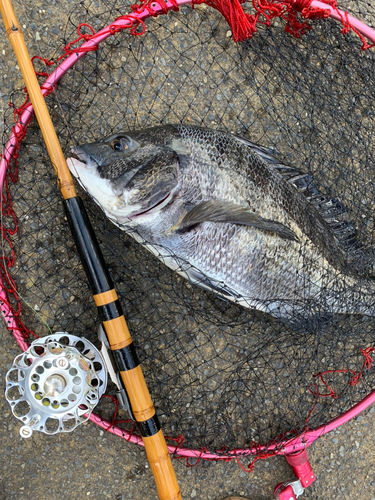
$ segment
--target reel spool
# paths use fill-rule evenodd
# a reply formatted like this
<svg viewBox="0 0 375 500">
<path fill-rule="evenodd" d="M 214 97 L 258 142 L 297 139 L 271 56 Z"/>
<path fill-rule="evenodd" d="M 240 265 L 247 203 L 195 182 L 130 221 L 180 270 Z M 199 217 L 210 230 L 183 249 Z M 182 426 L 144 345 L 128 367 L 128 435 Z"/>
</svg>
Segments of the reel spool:
<svg viewBox="0 0 375 500">
<path fill-rule="evenodd" d="M 95 346 L 85 338 L 78 337 L 62 332 L 35 340 L 27 351 L 15 358 L 13 366 L 6 375 L 6 389 L 5 396 L 11 407 L 13 414 L 25 424 L 20 429 L 20 435 L 25 438 L 30 437 L 35 430 L 51 435 L 62 432 L 71 432 L 79 425 L 87 420 L 106 388 L 107 382 L 107 373 L 104 361 Z"/>
</svg>

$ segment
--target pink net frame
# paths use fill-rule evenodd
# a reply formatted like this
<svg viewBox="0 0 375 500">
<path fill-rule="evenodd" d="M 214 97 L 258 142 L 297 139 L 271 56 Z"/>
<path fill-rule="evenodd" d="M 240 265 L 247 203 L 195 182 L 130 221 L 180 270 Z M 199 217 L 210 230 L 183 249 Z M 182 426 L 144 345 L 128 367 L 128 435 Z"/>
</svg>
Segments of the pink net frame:
<svg viewBox="0 0 375 500">
<path fill-rule="evenodd" d="M 163 6 L 157 1 L 142 4 L 142 8 L 136 9 L 130 14 L 119 18 L 98 32 L 91 35 L 82 35 L 76 40 L 67 46 L 65 54 L 58 59 L 62 61 L 40 87 L 44 96 L 54 91 L 56 84 L 87 52 L 95 50 L 102 41 L 124 29 L 130 29 L 133 35 L 142 35 L 145 29 L 144 22 L 147 18 L 164 14 L 170 10 L 177 10 L 181 5 L 204 3 L 198 0 L 168 0 Z M 221 450 L 219 455 L 200 449 L 183 448 L 183 438 L 167 438 L 175 443 L 168 445 L 169 452 L 177 458 L 215 460 L 229 461 L 236 457 L 244 457 L 254 455 L 258 458 L 263 458 L 275 455 L 287 455 L 305 449 L 320 437 L 349 421 L 375 402 L 375 389 L 361 401 L 340 416 L 312 431 L 307 431 L 300 435 L 291 439 L 287 439 L 274 445 L 261 446 L 257 445 L 247 448 L 231 450 L 225 453 Z M 326 12 L 321 17 L 330 17 L 344 24 L 343 33 L 351 29 L 362 39 L 362 50 L 372 47 L 375 42 L 375 31 L 364 23 L 337 8 L 335 2 L 329 0 L 325 3 L 317 1 L 286 0 L 280 4 L 297 8 L 301 13 L 303 6 Z M 32 104 L 27 101 L 18 112 L 18 119 L 4 149 L 0 164 L 0 194 L 5 197 L 6 175 L 10 161 L 18 156 L 18 151 L 29 124 L 34 116 Z M 26 328 L 19 318 L 19 312 L 15 312 L 12 308 L 8 296 L 10 290 L 0 274 L 0 308 L 7 327 L 12 333 L 18 344 L 23 351 L 28 350 L 29 344 L 25 338 Z M 142 438 L 136 434 L 108 421 L 93 413 L 89 419 L 105 430 L 130 442 L 143 446 Z M 271 2 L 261 2 L 253 0 L 253 5 L 264 8 L 274 4 Z M 77 49 L 71 49 L 72 45 L 82 39 L 86 41 Z M 143 31 L 139 32 L 139 25 L 143 26 Z M 213 3 L 208 0 L 209 6 Z M 372 44 L 367 44 L 366 39 Z"/>
</svg>

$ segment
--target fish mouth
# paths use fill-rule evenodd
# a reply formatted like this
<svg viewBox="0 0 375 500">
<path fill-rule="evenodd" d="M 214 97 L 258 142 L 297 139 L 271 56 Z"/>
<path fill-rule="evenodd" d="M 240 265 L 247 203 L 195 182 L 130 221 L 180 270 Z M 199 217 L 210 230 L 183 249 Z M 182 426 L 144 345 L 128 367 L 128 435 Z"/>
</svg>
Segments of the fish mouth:
<svg viewBox="0 0 375 500">
<path fill-rule="evenodd" d="M 72 147 L 70 151 L 74 157 L 75 157 L 85 164 L 86 168 L 89 169 L 94 167 L 98 167 L 98 164 L 82 147 L 78 146 L 74 146 L 76 147 Z"/>
</svg>

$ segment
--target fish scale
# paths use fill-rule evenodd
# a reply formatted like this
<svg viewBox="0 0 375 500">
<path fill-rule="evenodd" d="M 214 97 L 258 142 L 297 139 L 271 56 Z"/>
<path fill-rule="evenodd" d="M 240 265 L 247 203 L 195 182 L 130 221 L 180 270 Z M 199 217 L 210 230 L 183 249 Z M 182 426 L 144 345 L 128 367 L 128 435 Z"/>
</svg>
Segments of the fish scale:
<svg viewBox="0 0 375 500">
<path fill-rule="evenodd" d="M 327 199 L 318 189 L 310 175 L 284 165 L 269 150 L 233 135 L 193 126 L 169 125 L 137 132 L 120 132 L 121 142 L 128 141 L 125 152 L 110 149 L 117 136 L 77 148 L 77 153 L 86 163 L 71 158 L 78 179 L 113 222 L 132 235 L 170 267 L 202 287 L 245 306 L 261 310 L 286 320 L 296 313 L 307 316 L 318 312 L 375 314 L 374 280 L 359 276 L 352 260 L 355 252 L 365 255 L 366 250 L 361 248 L 351 225 L 335 218 L 345 212 L 343 204 L 338 199 Z M 113 190 L 113 199 L 107 194 Z"/>
</svg>

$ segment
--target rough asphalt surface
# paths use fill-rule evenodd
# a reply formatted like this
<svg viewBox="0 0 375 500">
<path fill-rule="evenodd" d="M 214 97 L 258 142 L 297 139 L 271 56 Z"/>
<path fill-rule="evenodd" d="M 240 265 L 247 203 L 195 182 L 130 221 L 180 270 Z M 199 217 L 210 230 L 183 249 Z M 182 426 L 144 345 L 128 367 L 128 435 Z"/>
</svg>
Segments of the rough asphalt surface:
<svg viewBox="0 0 375 500">
<path fill-rule="evenodd" d="M 0 396 L 0 500 L 70 500 L 87 499 L 136 500 L 157 498 L 155 486 L 143 449 L 104 432 L 90 422 L 83 425 L 70 434 L 63 434 L 51 437 L 36 432 L 30 440 L 21 439 L 18 432 L 20 424 L 12 415 L 5 398 Z M 325 436 L 309 448 L 310 461 L 317 478 L 316 482 L 305 492 L 303 498 L 332 500 L 341 499 L 375 500 L 375 408 L 372 407 L 358 417 Z M 283 456 L 258 461 L 252 473 L 245 473 L 235 461 L 228 463 L 201 462 L 194 467 L 187 467 L 184 460 L 175 460 L 174 464 L 183 498 L 221 500 L 228 496 L 241 496 L 254 500 L 264 500 L 273 498 L 273 489 L 276 484 L 291 478 L 292 473 Z M 51 45 L 63 27 L 61 13 L 69 8 L 68 2 L 43 0 L 43 5 L 39 2 L 32 2 L 32 8 L 15 1 L 15 8 L 25 33 L 25 37 L 32 54 L 37 53 L 36 43 L 48 34 Z M 11 90 L 22 86 L 22 80 L 3 27 L 0 22 L 0 93 L 1 101 L 5 107 Z M 2 394 L 5 387 L 5 376 L 19 350 L 9 332 L 2 326 L 0 333 L 1 346 L 0 381 Z M 39 21 L 38 28 L 34 23 L 35 11 Z"/>
</svg>

